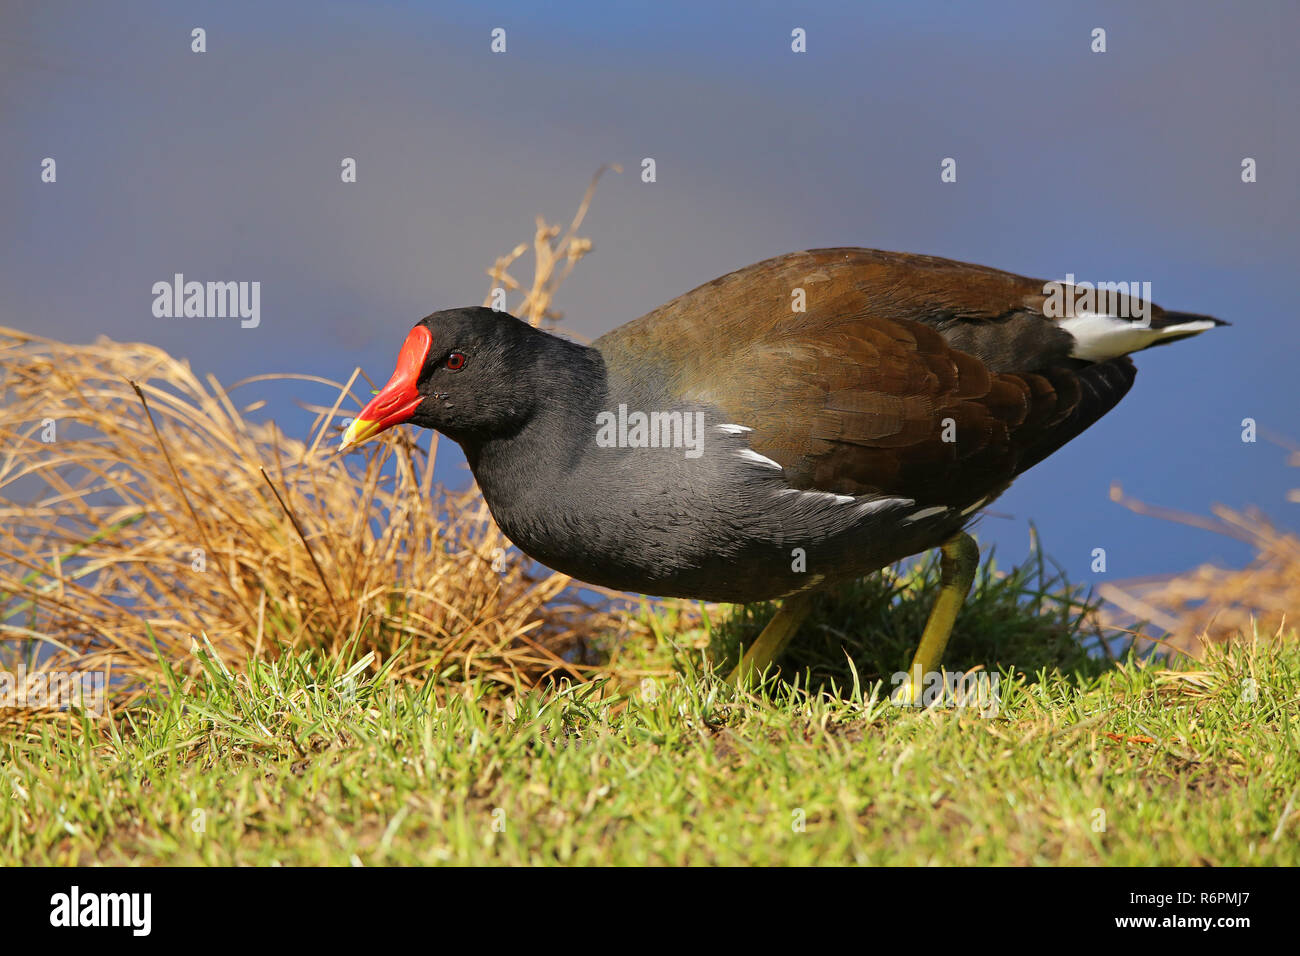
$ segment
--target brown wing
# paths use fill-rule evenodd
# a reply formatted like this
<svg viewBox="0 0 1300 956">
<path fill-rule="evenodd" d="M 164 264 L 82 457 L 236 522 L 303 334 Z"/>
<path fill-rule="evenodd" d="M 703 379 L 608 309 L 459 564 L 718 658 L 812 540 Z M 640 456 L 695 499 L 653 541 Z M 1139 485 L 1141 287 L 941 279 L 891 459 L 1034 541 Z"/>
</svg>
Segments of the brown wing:
<svg viewBox="0 0 1300 956">
<path fill-rule="evenodd" d="M 1136 374 L 1127 358 L 1089 365 L 1069 358 L 1070 338 L 1041 313 L 1043 282 L 995 270 L 929 257 L 851 249 L 803 252 L 760 263 L 702 286 L 596 342 L 616 372 L 630 354 L 641 364 L 657 364 L 671 396 L 718 405 L 733 423 L 752 428 L 751 448 L 783 465 L 792 487 L 846 494 L 900 494 L 921 503 L 965 506 L 1002 490 L 1015 476 L 1081 432 L 1120 400 Z M 794 311 L 801 294 L 805 311 Z"/>
</svg>

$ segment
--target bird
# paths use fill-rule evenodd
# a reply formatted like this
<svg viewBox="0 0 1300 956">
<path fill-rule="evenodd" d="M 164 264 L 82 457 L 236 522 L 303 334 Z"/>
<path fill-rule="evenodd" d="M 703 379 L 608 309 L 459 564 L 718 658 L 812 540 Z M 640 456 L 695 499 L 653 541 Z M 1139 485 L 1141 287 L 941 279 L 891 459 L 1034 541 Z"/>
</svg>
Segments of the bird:
<svg viewBox="0 0 1300 956">
<path fill-rule="evenodd" d="M 403 422 L 437 431 L 459 443 L 495 522 L 511 542 L 534 560 L 585 583 L 644 595 L 744 604 L 775 599 L 781 605 L 727 678 L 736 685 L 763 678 L 809 615 L 812 595 L 931 549 L 939 549 L 940 587 L 896 701 L 916 705 L 925 676 L 936 672 L 978 567 L 978 547 L 966 529 L 1019 476 L 1098 421 L 1128 393 L 1137 371 L 1128 354 L 1193 336 L 1227 322 L 1207 315 L 1164 310 L 1120 285 L 1050 282 L 940 257 L 860 248 L 828 248 L 773 257 L 714 279 L 584 345 L 488 307 L 440 310 L 419 321 L 404 339 L 393 375 L 345 429 L 340 449 L 348 450 Z"/>
</svg>

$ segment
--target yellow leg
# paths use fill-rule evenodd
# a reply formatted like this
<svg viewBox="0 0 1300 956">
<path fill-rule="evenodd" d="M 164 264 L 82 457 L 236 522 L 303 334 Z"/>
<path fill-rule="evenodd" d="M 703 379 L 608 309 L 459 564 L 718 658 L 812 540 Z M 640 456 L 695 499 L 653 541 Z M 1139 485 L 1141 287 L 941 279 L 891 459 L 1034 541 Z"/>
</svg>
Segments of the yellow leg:
<svg viewBox="0 0 1300 956">
<path fill-rule="evenodd" d="M 741 661 L 726 679 L 729 684 L 738 685 L 744 680 L 758 676 L 778 658 L 811 610 L 811 594 L 803 593 L 787 598 L 772 619 L 746 651 Z"/>
<path fill-rule="evenodd" d="M 968 594 L 978 566 L 979 554 L 976 541 L 964 532 L 960 532 L 941 546 L 940 572 L 941 576 L 940 590 L 930 614 L 920 642 L 908 672 L 908 679 L 894 694 L 894 702 L 906 706 L 914 706 L 919 702 L 925 676 L 938 671 L 958 613 Z"/>
</svg>

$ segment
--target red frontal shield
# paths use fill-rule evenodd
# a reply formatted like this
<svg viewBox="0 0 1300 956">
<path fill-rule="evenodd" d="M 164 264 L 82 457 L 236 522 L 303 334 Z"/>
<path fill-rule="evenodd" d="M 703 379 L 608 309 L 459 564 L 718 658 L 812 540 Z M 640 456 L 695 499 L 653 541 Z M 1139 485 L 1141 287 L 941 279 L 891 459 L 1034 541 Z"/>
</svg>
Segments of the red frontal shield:
<svg viewBox="0 0 1300 956">
<path fill-rule="evenodd" d="M 389 428 L 408 420 L 422 399 L 415 387 L 432 345 L 432 334 L 423 325 L 414 327 L 408 335 L 399 354 L 395 370 L 387 383 L 365 407 L 344 433 L 342 443 L 343 449 L 365 442 Z"/>
</svg>

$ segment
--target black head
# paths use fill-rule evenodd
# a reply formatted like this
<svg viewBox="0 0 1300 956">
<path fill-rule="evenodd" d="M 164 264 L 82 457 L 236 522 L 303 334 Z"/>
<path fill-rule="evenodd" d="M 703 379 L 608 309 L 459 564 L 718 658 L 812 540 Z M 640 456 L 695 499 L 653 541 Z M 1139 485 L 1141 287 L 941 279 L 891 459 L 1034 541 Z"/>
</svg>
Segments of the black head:
<svg viewBox="0 0 1300 956">
<path fill-rule="evenodd" d="M 505 313 L 477 307 L 440 311 L 424 318 L 409 332 L 390 380 L 366 406 L 343 435 L 343 447 L 362 443 L 395 425 L 407 422 L 439 431 L 466 445 L 515 433 L 529 420 L 536 408 L 539 359 L 563 341 Z"/>
</svg>

